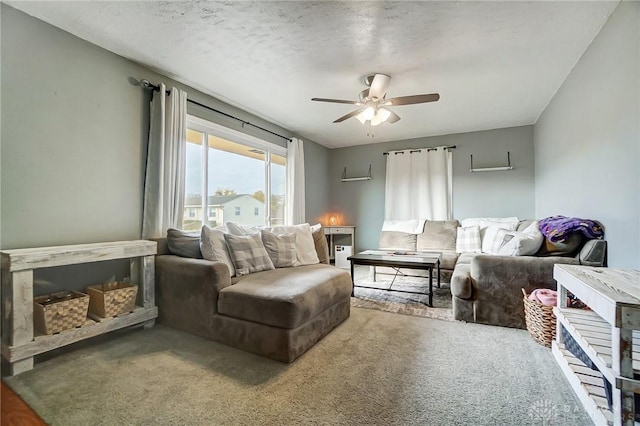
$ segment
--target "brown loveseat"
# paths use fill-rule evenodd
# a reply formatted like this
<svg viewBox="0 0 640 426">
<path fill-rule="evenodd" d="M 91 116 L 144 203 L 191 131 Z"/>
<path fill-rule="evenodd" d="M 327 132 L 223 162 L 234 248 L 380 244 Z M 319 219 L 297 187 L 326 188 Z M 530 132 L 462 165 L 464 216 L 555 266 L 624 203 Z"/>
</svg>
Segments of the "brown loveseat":
<svg viewBox="0 0 640 426">
<path fill-rule="evenodd" d="M 258 272 L 240 277 L 231 277 L 225 264 L 201 259 L 182 257 L 170 253 L 165 237 L 158 240 L 158 253 L 155 259 L 156 300 L 159 311 L 159 322 L 170 327 L 284 362 L 292 362 L 350 315 L 351 280 L 348 273 L 340 269 L 323 263 Z"/>
</svg>

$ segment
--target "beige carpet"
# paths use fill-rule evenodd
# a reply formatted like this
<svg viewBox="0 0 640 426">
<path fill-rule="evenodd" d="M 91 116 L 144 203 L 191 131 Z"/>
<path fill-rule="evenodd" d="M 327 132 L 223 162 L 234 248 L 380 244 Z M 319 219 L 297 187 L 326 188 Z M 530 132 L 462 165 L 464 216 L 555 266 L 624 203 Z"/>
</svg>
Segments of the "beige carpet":
<svg viewBox="0 0 640 426">
<path fill-rule="evenodd" d="M 138 329 L 114 333 L 88 345 L 37 364 L 35 369 L 7 380 L 8 384 L 20 395 L 50 424 L 63 426 L 86 425 L 566 425 L 586 425 L 590 422 L 553 359 L 549 350 L 535 343 L 524 330 L 519 330 L 421 318 L 353 307 L 351 317 L 292 364 L 283 364 L 161 326 L 144 331 Z"/>
<path fill-rule="evenodd" d="M 434 282 L 433 291 L 433 307 L 426 306 L 429 296 L 398 291 L 389 292 L 384 289 L 404 290 L 428 293 L 428 278 L 397 276 L 394 281 L 392 275 L 378 274 L 374 282 L 367 266 L 355 266 L 355 285 L 373 288 L 355 287 L 355 298 L 352 298 L 352 306 L 398 313 L 409 315 L 446 320 L 453 320 L 452 303 L 449 283 L 441 283 L 441 288 L 437 288 Z"/>
</svg>

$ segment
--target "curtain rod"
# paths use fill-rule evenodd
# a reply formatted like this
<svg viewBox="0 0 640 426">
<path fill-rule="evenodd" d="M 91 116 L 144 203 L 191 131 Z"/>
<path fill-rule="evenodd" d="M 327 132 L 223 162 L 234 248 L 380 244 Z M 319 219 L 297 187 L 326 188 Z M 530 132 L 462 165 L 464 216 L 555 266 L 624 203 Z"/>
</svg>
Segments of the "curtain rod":
<svg viewBox="0 0 640 426">
<path fill-rule="evenodd" d="M 187 102 L 188 102 L 219 114 L 235 120 L 241 122 L 244 128 L 244 125 L 248 125 L 286 140 L 290 142 L 293 140 L 288 137 L 284 136 L 262 127 L 219 110 L 216 109 L 196 101 L 187 98 Z M 140 84 L 143 88 L 152 90 L 158 92 L 160 91 L 160 86 L 143 79 L 144 80 L 140 80 Z M 169 95 L 171 94 L 171 90 L 166 90 L 166 94 Z"/>
<path fill-rule="evenodd" d="M 396 155 L 401 153 L 404 154 L 404 150 L 405 151 L 409 150 L 409 153 L 420 152 L 425 149 L 428 151 L 433 151 L 438 149 L 439 148 L 450 149 L 454 149 L 457 147 L 455 145 L 451 146 L 446 146 L 430 148 L 409 149 L 394 151 L 387 152 L 383 152 L 384 157 L 392 153 L 396 154 Z"/>
</svg>

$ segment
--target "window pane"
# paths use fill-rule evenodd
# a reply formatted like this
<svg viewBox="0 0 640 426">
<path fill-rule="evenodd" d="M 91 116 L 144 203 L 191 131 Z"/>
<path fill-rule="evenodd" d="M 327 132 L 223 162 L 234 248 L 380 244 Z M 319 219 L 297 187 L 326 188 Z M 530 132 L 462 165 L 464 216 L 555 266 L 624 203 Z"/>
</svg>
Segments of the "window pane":
<svg viewBox="0 0 640 426">
<path fill-rule="evenodd" d="M 271 217 L 270 224 L 271 226 L 284 225 L 285 210 L 286 196 L 285 198 L 286 186 L 286 158 L 282 156 L 274 154 L 271 154 Z"/>
<path fill-rule="evenodd" d="M 202 169 L 202 142 L 204 137 L 203 133 L 188 129 L 187 132 L 186 155 L 185 194 L 185 201 L 183 223 L 182 229 L 192 231 L 199 231 L 202 225 L 202 201 L 203 193 L 202 184 L 203 180 Z"/>
<path fill-rule="evenodd" d="M 265 177 L 265 152 L 214 136 L 209 134 L 208 141 L 208 171 L 209 207 L 214 207 L 218 209 L 215 221 L 218 226 L 229 220 L 244 225 L 265 225 L 264 203 Z M 259 215 L 254 214 L 257 208 Z"/>
</svg>

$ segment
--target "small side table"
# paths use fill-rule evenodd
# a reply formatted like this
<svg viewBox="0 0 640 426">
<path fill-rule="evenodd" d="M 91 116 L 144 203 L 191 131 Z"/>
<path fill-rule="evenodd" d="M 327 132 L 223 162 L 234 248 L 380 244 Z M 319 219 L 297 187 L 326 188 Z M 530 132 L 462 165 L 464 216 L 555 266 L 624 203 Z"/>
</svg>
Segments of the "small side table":
<svg viewBox="0 0 640 426">
<path fill-rule="evenodd" d="M 357 253 L 356 252 L 355 245 L 355 226 L 327 226 L 323 227 L 326 238 L 327 237 L 328 241 L 330 257 L 331 261 L 335 259 L 335 247 L 334 242 L 335 236 L 349 235 L 353 254 Z"/>
</svg>

